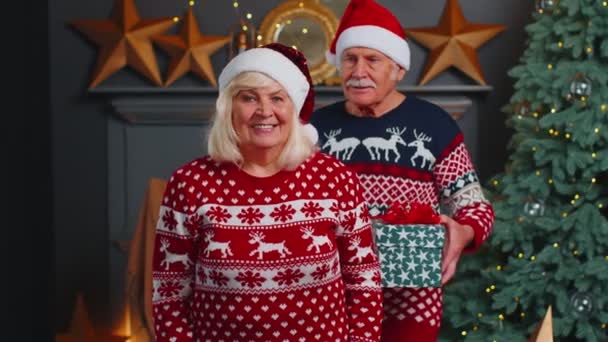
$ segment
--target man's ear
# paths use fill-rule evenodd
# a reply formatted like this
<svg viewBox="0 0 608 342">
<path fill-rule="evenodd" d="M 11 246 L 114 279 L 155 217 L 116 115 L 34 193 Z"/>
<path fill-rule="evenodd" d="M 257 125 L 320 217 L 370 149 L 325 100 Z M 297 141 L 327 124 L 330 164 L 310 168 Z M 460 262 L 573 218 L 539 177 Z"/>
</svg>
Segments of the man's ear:
<svg viewBox="0 0 608 342">
<path fill-rule="evenodd" d="M 406 69 L 400 66 L 399 67 L 397 79 L 397 81 L 401 81 L 404 77 L 406 75 L 407 71 Z"/>
</svg>

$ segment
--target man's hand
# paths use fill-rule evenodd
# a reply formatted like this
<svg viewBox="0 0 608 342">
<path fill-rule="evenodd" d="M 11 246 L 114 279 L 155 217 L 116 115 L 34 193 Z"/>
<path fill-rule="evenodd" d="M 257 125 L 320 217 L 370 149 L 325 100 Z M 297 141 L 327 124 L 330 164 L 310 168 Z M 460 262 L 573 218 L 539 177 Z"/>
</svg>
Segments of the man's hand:
<svg viewBox="0 0 608 342">
<path fill-rule="evenodd" d="M 443 250 L 442 265 L 442 285 L 445 285 L 455 274 L 457 265 L 463 250 L 474 238 L 474 232 L 473 228 L 467 225 L 462 225 L 446 215 L 440 215 L 440 223 L 446 225 L 446 238 Z"/>
</svg>

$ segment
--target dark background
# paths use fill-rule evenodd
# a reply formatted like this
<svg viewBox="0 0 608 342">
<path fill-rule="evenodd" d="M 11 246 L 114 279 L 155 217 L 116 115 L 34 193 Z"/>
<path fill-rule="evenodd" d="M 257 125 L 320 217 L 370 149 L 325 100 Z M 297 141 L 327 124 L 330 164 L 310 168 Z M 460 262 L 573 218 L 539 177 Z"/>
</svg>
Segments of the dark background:
<svg viewBox="0 0 608 342">
<path fill-rule="evenodd" d="M 128 237 L 137 206 L 127 205 L 121 223 L 114 225 L 113 211 L 115 179 L 116 142 L 128 142 L 130 150 L 125 157 L 145 155 L 146 165 L 137 160 L 124 163 L 139 168 L 129 171 L 129 177 L 141 177 L 126 196 L 136 204 L 140 199 L 148 176 L 166 177 L 171 170 L 204 150 L 189 149 L 169 158 L 177 148 L 199 143 L 201 127 L 194 125 L 133 125 L 116 118 L 109 103 L 115 95 L 105 96 L 87 91 L 98 50 L 67 24 L 74 19 L 109 19 L 113 1 L 54 0 L 42 3 L 16 2 L 11 13 L 24 17 L 8 32 L 10 46 L 4 49 L 11 59 L 4 68 L 8 76 L 9 100 L 3 118 L 3 148 L 8 159 L 4 166 L 8 201 L 3 228 L 10 232 L 8 261 L 12 267 L 4 279 L 17 289 L 17 295 L 7 294 L 11 316 L 25 328 L 9 329 L 21 340 L 51 340 L 54 334 L 67 329 L 77 293 L 84 293 L 91 319 L 100 329 L 112 326 L 118 300 L 115 295 L 126 258 L 113 248 L 112 239 Z M 505 148 L 510 133 L 504 126 L 505 117 L 499 108 L 509 101 L 513 82 L 505 73 L 517 63 L 523 50 L 526 37 L 523 27 L 529 22 L 534 1 L 502 1 L 460 0 L 466 19 L 475 22 L 507 25 L 508 29 L 478 49 L 483 71 L 493 91 L 469 95 L 475 104 L 468 116 L 475 120 L 474 145 L 474 158 L 483 182 L 502 170 L 507 156 Z M 393 11 L 406 27 L 435 26 L 444 4 L 444 0 L 410 1 L 385 1 L 378 1 Z M 231 1 L 199 1 L 196 5 L 196 13 L 202 33 L 227 35 L 227 24 L 236 21 Z M 182 15 L 187 1 L 137 0 L 136 5 L 142 18 Z M 152 85 L 126 68 L 109 78 L 100 88 L 124 85 L 148 88 Z M 425 62 L 426 51 L 411 40 L 412 69 L 404 81 L 405 85 L 416 85 Z M 258 25 L 266 13 L 281 1 L 242 0 L 240 9 L 254 13 L 254 23 Z M 473 83 L 457 71 L 449 70 L 432 81 L 428 85 L 469 85 Z M 216 75 L 227 61 L 226 50 L 212 56 Z M 187 77 L 174 85 L 207 86 Z M 195 136 L 185 143 L 184 136 Z M 159 51 L 161 67 L 165 61 Z"/>
<path fill-rule="evenodd" d="M 9 341 L 51 341 L 53 327 L 51 302 L 55 292 L 52 286 L 54 264 L 53 259 L 54 242 L 52 235 L 51 115 L 49 91 L 49 69 L 48 9 L 45 2 L 9 2 L 3 12 L 7 15 L 3 23 L 4 34 L 3 49 L 4 53 L 2 73 L 5 106 L 2 113 L 2 175 L 3 179 L 2 194 L 3 200 L 1 226 L 4 234 L 2 246 L 5 267 L 3 273 L 5 300 L 3 304 L 4 317 L 9 317 L 1 339 Z"/>
</svg>

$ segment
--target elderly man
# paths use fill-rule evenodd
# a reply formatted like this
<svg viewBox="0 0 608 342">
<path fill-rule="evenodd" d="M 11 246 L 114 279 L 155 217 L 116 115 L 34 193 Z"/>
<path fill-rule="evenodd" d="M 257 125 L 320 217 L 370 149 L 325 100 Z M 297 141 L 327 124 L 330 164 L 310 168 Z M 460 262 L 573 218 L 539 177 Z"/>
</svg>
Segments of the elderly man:
<svg viewBox="0 0 608 342">
<path fill-rule="evenodd" d="M 371 0 L 353 0 L 347 6 L 328 54 L 328 58 L 340 71 L 345 100 L 316 110 L 310 121 L 318 129 L 322 151 L 336 156 L 356 171 L 365 190 L 364 195 L 372 215 L 382 214 L 392 202 L 428 204 L 438 211 L 440 207 L 448 210 L 450 215 L 439 215 L 446 229 L 446 240 L 443 251 L 442 270 L 442 285 L 453 277 L 461 254 L 475 251 L 489 236 L 494 219 L 493 208 L 484 197 L 475 169 L 463 140 L 463 135 L 455 121 L 441 108 L 417 97 L 399 92 L 396 87 L 406 74 L 410 64 L 410 53 L 403 29 L 396 17 L 385 8 Z M 383 288 L 384 303 L 383 341 L 437 341 L 442 311 L 442 288 Z"/>
</svg>

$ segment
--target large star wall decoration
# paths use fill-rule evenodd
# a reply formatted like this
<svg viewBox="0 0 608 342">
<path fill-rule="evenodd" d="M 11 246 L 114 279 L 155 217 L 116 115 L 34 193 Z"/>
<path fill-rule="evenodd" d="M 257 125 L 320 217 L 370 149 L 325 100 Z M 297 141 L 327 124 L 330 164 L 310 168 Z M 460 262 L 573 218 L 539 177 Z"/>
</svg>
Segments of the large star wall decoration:
<svg viewBox="0 0 608 342">
<path fill-rule="evenodd" d="M 167 79 L 164 86 L 168 86 L 189 71 L 191 71 L 216 87 L 217 83 L 211 62 L 210 55 L 228 43 L 232 39 L 228 36 L 222 36 L 202 35 L 193 12 L 192 6 L 190 6 L 185 16 L 184 22 L 178 35 L 161 35 L 153 37 L 154 42 L 156 43 L 172 57 L 169 67 Z"/>
<path fill-rule="evenodd" d="M 482 85 L 486 84 L 477 55 L 476 49 L 505 29 L 503 25 L 482 24 L 468 22 L 464 17 L 461 9 L 457 0 L 447 0 L 438 26 L 434 27 L 412 28 L 405 30 L 408 36 L 430 50 L 420 83 L 420 85 L 424 85 L 440 73 L 452 66 L 459 70 Z"/>
<path fill-rule="evenodd" d="M 153 46 L 151 36 L 161 34 L 176 22 L 171 18 L 140 19 L 133 0 L 115 0 L 112 16 L 110 20 L 77 20 L 70 23 L 95 44 L 99 46 L 99 52 L 95 69 L 89 88 L 94 88 L 113 74 L 128 65 L 158 86 L 163 85 Z"/>
<path fill-rule="evenodd" d="M 104 335 L 96 333 L 90 320 L 85 307 L 83 296 L 80 294 L 77 296 L 75 308 L 68 332 L 63 334 L 59 334 L 55 336 L 55 342 L 123 342 L 129 339 L 129 336 Z"/>
</svg>

